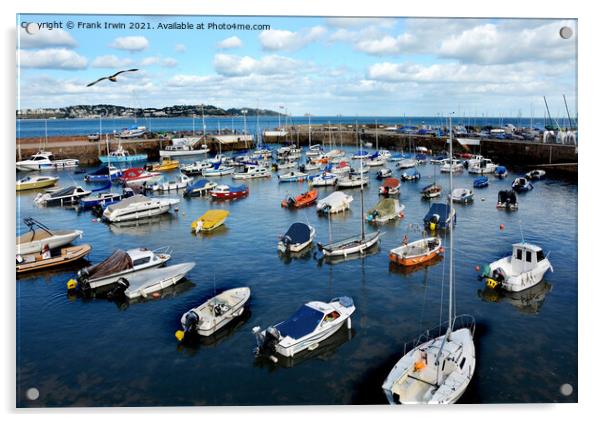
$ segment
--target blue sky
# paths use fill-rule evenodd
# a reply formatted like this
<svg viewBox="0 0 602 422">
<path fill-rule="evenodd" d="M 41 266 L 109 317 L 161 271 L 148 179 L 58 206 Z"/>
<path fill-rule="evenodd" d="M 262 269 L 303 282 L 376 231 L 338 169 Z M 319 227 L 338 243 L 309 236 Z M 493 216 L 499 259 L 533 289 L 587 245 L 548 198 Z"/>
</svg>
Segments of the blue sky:
<svg viewBox="0 0 602 422">
<path fill-rule="evenodd" d="M 106 103 L 141 107 L 180 104 L 210 104 L 222 107 L 257 107 L 277 110 L 281 105 L 294 115 L 380 115 L 385 116 L 446 114 L 452 110 L 461 115 L 516 116 L 544 115 L 543 95 L 547 96 L 553 116 L 565 113 L 561 95 L 566 94 L 571 113 L 576 112 L 576 22 L 571 20 L 369 18 L 136 16 L 62 15 L 19 15 L 16 20 L 31 22 L 62 22 L 63 29 L 41 29 L 33 34 L 18 28 L 17 62 L 20 80 L 18 104 L 22 108 L 59 107 L 68 105 Z M 257 24 L 270 26 L 270 30 L 159 30 L 158 25 L 172 22 Z M 152 29 L 78 29 L 77 23 L 98 22 L 147 23 Z M 130 66 L 140 68 L 139 72 L 121 77 L 117 84 L 106 81 L 87 89 L 86 83 Z M 568 41 L 558 36 L 561 26 L 570 26 L 575 34 Z M 67 21 L 71 21 L 77 26 L 67 30 Z"/>
</svg>

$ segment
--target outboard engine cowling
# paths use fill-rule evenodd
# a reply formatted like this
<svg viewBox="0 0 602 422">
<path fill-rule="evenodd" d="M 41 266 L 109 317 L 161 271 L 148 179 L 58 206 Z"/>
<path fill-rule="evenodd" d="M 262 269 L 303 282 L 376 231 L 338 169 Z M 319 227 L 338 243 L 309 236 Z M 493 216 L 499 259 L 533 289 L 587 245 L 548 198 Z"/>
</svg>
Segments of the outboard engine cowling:
<svg viewBox="0 0 602 422">
<path fill-rule="evenodd" d="M 128 280 L 122 277 L 117 282 L 115 287 L 107 293 L 107 298 L 110 300 L 123 299 L 125 296 L 125 291 L 129 288 L 130 284 L 129 284 Z"/>
<path fill-rule="evenodd" d="M 199 323 L 200 319 L 197 313 L 193 311 L 190 311 L 185 314 L 184 320 L 184 324 L 183 324 L 186 332 L 194 331 Z"/>
</svg>

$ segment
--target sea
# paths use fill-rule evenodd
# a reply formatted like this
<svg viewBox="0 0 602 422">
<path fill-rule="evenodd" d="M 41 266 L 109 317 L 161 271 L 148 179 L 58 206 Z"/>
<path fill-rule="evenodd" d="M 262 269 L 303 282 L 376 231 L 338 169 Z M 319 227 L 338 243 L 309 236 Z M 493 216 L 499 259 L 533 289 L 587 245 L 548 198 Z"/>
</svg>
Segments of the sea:
<svg viewBox="0 0 602 422">
<path fill-rule="evenodd" d="M 366 223 L 365 231 L 382 230 L 380 245 L 366 254 L 335 261 L 321 260 L 314 243 L 308 252 L 288 257 L 277 252 L 277 241 L 293 222 L 310 223 L 316 230 L 316 241 L 326 242 L 361 233 L 361 189 L 346 190 L 354 198 L 350 210 L 329 219 L 318 215 L 315 207 L 293 210 L 281 208 L 283 198 L 307 191 L 307 183 L 279 183 L 275 173 L 272 178 L 248 181 L 249 197 L 233 201 L 216 201 L 204 197 L 187 199 L 180 192 L 162 195 L 181 199 L 177 209 L 151 221 L 134 224 L 105 224 L 88 213 L 71 208 L 34 206 L 33 199 L 40 191 L 17 192 L 17 236 L 27 230 L 23 218 L 31 216 L 53 229 L 80 229 L 85 233 L 79 242 L 93 246 L 86 263 L 17 278 L 17 377 L 16 394 L 18 407 L 132 406 L 317 405 L 387 404 L 381 386 L 392 368 L 419 333 L 446 320 L 449 276 L 449 235 L 442 233 L 447 254 L 427 266 L 405 270 L 389 263 L 388 252 L 408 236 L 411 241 L 422 237 L 423 219 L 431 204 L 445 199 L 423 200 L 419 190 L 434 181 L 442 185 L 444 197 L 449 193 L 449 182 L 436 165 L 419 165 L 420 182 L 402 182 L 400 202 L 406 206 L 403 219 L 376 227 Z M 534 182 L 534 190 L 518 195 L 519 211 L 509 213 L 495 208 L 498 191 L 510 188 L 513 179 L 525 171 L 503 162 L 511 172 L 504 180 L 490 176 L 489 187 L 475 190 L 473 203 L 458 205 L 453 247 L 457 313 L 475 316 L 476 371 L 460 403 L 527 403 L 578 402 L 577 292 L 577 209 L 578 187 L 576 181 L 550 177 Z M 170 263 L 196 262 L 185 280 L 156 297 L 127 303 L 68 295 L 66 285 L 80 267 L 103 261 L 115 250 L 142 247 L 154 249 L 166 246 L 174 249 Z M 356 306 L 350 330 L 345 327 L 313 351 L 275 362 L 256 358 L 253 326 L 267 327 L 290 317 L 302 304 L 313 300 L 326 301 L 339 296 L 351 296 Z M 512 244 L 523 240 L 541 246 L 554 266 L 541 283 L 525 292 L 511 294 L 487 289 L 476 270 L 511 253 Z M 242 286 L 251 287 L 251 298 L 246 313 L 213 338 L 184 345 L 175 338 L 182 314 L 223 290 Z M 209 234 L 191 234 L 190 223 L 209 209 L 224 209 L 231 212 L 223 227 Z M 94 121 L 48 121 L 49 135 L 90 132 Z M 368 187 L 363 192 L 366 211 L 379 201 L 377 168 L 372 168 Z M 79 171 L 58 171 L 59 187 L 77 184 L 88 187 Z M 38 136 L 40 122 L 21 121 L 21 136 Z M 471 187 L 474 177 L 466 172 L 453 177 L 453 187 Z M 335 188 L 321 187 L 318 198 L 326 197 Z M 174 131 L 189 127 L 183 118 L 180 126 L 170 126 Z M 177 171 L 165 174 L 165 180 L 177 178 Z M 218 183 L 236 184 L 226 175 Z M 209 125 L 224 120 L 206 119 Z M 120 120 L 117 128 L 130 124 Z"/>
</svg>

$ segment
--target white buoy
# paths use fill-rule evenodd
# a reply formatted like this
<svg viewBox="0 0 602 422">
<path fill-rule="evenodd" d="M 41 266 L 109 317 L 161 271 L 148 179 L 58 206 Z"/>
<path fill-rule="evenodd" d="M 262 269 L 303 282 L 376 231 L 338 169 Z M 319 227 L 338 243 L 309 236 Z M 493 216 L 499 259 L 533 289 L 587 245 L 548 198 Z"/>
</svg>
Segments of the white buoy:
<svg viewBox="0 0 602 422">
<path fill-rule="evenodd" d="M 347 320 L 347 328 L 350 329 L 351 329 L 351 320 L 350 316 Z"/>
<path fill-rule="evenodd" d="M 270 355 L 270 360 L 275 363 L 279 362 L 278 361 L 278 358 L 272 355 Z"/>
</svg>

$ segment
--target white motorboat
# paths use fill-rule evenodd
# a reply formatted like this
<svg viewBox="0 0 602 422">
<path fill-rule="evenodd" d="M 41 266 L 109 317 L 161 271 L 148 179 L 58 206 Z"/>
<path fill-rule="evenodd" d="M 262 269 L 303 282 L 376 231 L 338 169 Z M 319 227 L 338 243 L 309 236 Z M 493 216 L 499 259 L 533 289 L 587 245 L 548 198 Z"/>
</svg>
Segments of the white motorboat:
<svg viewBox="0 0 602 422">
<path fill-rule="evenodd" d="M 306 180 L 307 180 L 308 176 L 307 174 L 299 171 L 293 171 L 282 174 L 279 174 L 278 177 L 279 182 L 302 182 Z"/>
<path fill-rule="evenodd" d="M 142 168 L 131 168 L 123 171 L 122 180 L 124 185 L 130 187 L 138 187 L 149 186 L 161 180 L 163 176 L 158 172 L 150 172 Z"/>
<path fill-rule="evenodd" d="M 483 159 L 477 161 L 472 164 L 469 164 L 468 171 L 473 174 L 483 174 L 494 173 L 498 165 L 493 163 L 492 160 L 483 158 Z"/>
<path fill-rule="evenodd" d="M 472 201 L 474 196 L 473 192 L 471 189 L 465 188 L 455 188 L 452 193 L 447 196 L 453 200 L 451 201 L 462 203 L 467 203 Z"/>
<path fill-rule="evenodd" d="M 246 165 L 244 171 L 239 173 L 234 173 L 231 177 L 235 180 L 243 180 L 259 178 L 266 178 L 271 177 L 271 171 L 265 167 L 254 165 Z"/>
<path fill-rule="evenodd" d="M 153 271 L 138 273 L 133 273 L 124 277 L 120 277 L 115 286 L 106 296 L 110 299 L 118 299 L 125 298 L 129 299 L 146 298 L 152 294 L 174 285 L 180 281 L 196 264 L 192 262 L 188 262 L 154 269 Z"/>
<path fill-rule="evenodd" d="M 392 170 L 389 168 L 383 168 L 378 171 L 376 177 L 379 180 L 385 179 L 392 176 Z"/>
<path fill-rule="evenodd" d="M 464 170 L 464 166 L 461 160 L 456 159 L 452 160 L 448 160 L 440 167 L 440 171 L 443 173 L 454 172 L 454 173 L 459 172 L 463 172 Z"/>
<path fill-rule="evenodd" d="M 225 175 L 234 174 L 235 168 L 231 166 L 227 166 L 222 164 L 214 164 L 213 167 L 203 169 L 201 174 L 205 177 L 220 177 Z"/>
<path fill-rule="evenodd" d="M 320 164 L 316 163 L 308 162 L 308 163 L 300 165 L 300 167 L 299 167 L 301 171 L 307 173 L 320 171 L 322 169 Z"/>
<path fill-rule="evenodd" d="M 57 188 L 48 190 L 44 193 L 38 193 L 34 199 L 34 203 L 39 206 L 58 206 L 73 205 L 78 203 L 80 198 L 90 195 L 92 191 L 87 190 L 80 186 L 67 186 L 69 187 Z"/>
<path fill-rule="evenodd" d="M 511 184 L 512 189 L 518 192 L 526 192 L 533 189 L 533 186 L 529 180 L 525 177 L 518 177 L 513 181 L 512 186 Z"/>
<path fill-rule="evenodd" d="M 295 168 L 299 165 L 298 164 L 297 162 L 293 160 L 294 161 L 284 161 L 277 164 L 276 163 L 277 170 L 283 170 Z"/>
<path fill-rule="evenodd" d="M 417 164 L 417 160 L 409 158 L 405 158 L 407 159 L 401 159 L 401 160 L 397 162 L 396 167 L 398 169 L 407 169 L 415 167 Z"/>
<path fill-rule="evenodd" d="M 123 139 L 127 139 L 138 138 L 144 135 L 147 131 L 147 130 L 145 126 L 132 126 L 132 127 L 124 129 L 123 130 L 119 132 L 118 136 Z"/>
<path fill-rule="evenodd" d="M 399 199 L 387 198 L 382 198 L 373 208 L 368 211 L 365 217 L 366 221 L 370 223 L 386 223 L 399 218 L 403 218 L 404 214 L 405 205 L 399 203 Z"/>
<path fill-rule="evenodd" d="M 337 332 L 342 327 L 346 325 L 347 329 L 351 329 L 351 316 L 356 310 L 352 299 L 348 297 L 333 298 L 330 302 L 311 301 L 301 306 L 290 318 L 262 331 L 259 326 L 253 328 L 253 333 L 256 337 L 258 346 L 256 350 L 256 354 L 270 357 L 274 361 L 278 361 L 274 354 L 279 354 L 286 357 L 292 357 L 306 349 L 313 350 L 319 347 L 320 343 Z"/>
<path fill-rule="evenodd" d="M 150 187 L 153 191 L 166 192 L 168 191 L 185 189 L 190 185 L 193 180 L 192 178 L 182 173 L 177 179 L 161 183 L 154 184 Z"/>
<path fill-rule="evenodd" d="M 439 327 L 426 331 L 414 341 L 409 352 L 404 348 L 404 355 L 395 365 L 382 385 L 383 390 L 390 404 L 445 404 L 454 403 L 462 396 L 473 376 L 476 364 L 474 340 L 475 321 L 472 316 L 465 315 L 457 316 L 455 310 L 454 266 L 453 255 L 453 224 L 450 224 L 449 237 L 449 273 L 448 321 Z M 450 171 L 450 191 L 453 191 L 453 173 Z M 452 136 L 450 132 L 450 156 L 452 156 Z M 449 203 L 453 212 L 453 202 Z"/>
<path fill-rule="evenodd" d="M 16 251 L 18 255 L 26 255 L 38 253 L 47 245 L 51 250 L 68 244 L 78 238 L 82 238 L 84 232 L 80 230 L 53 230 L 36 220 L 28 217 L 23 219 L 25 223 L 29 228 L 29 230 L 16 238 Z"/>
<path fill-rule="evenodd" d="M 311 146 L 310 146 L 306 152 L 305 155 L 308 157 L 315 157 L 320 156 L 324 152 L 320 144 L 315 144 Z"/>
<path fill-rule="evenodd" d="M 501 288 L 508 291 L 517 292 L 525 290 L 532 287 L 541 282 L 546 272 L 550 269 L 553 273 L 553 267 L 541 248 L 535 244 L 523 243 L 512 244 L 513 248 L 512 255 L 500 259 L 487 265 L 483 271 L 482 277 L 486 279 L 487 286 L 491 288 Z"/>
<path fill-rule="evenodd" d="M 538 180 L 544 177 L 546 173 L 544 170 L 539 169 L 535 169 L 535 170 L 530 171 L 525 174 L 525 178 L 529 179 L 530 180 Z"/>
<path fill-rule="evenodd" d="M 196 307 L 191 309 L 182 315 L 181 320 L 182 330 L 176 331 L 176 338 L 181 341 L 191 335 L 197 335 L 205 337 L 211 336 L 232 321 L 243 314 L 246 304 L 250 298 L 251 292 L 250 287 L 242 287 L 227 290 L 215 296 Z"/>
<path fill-rule="evenodd" d="M 278 245 L 278 250 L 283 253 L 294 252 L 300 252 L 311 244 L 315 237 L 315 228 L 305 223 L 296 222 L 291 225 L 285 234 L 281 236 Z"/>
<path fill-rule="evenodd" d="M 202 161 L 196 161 L 192 164 L 182 165 L 180 168 L 181 172 L 189 176 L 201 175 L 204 169 L 208 169 L 213 167 L 213 164 L 207 160 Z"/>
<path fill-rule="evenodd" d="M 324 171 L 318 175 L 309 177 L 309 185 L 313 187 L 328 186 L 332 186 L 336 185 L 338 178 L 335 174 Z"/>
<path fill-rule="evenodd" d="M 179 204 L 180 200 L 175 198 L 152 198 L 141 195 L 136 195 L 125 199 L 116 204 L 111 205 L 106 208 L 103 213 L 103 219 L 112 223 L 146 218 L 162 214 L 168 212 L 172 206 Z"/>
<path fill-rule="evenodd" d="M 329 214 L 335 214 L 344 211 L 350 208 L 350 205 L 353 200 L 353 197 L 342 192 L 337 191 L 332 193 L 326 197 L 318 201 L 316 208 L 318 213 Z"/>
<path fill-rule="evenodd" d="M 348 173 L 350 174 L 339 177 L 337 184 L 337 188 L 340 189 L 351 188 L 355 188 L 365 186 L 369 184 L 369 179 L 367 175 L 354 174 Z"/>
<path fill-rule="evenodd" d="M 136 248 L 125 251 L 119 249 L 115 251 L 106 259 L 99 263 L 78 271 L 77 276 L 77 286 L 84 292 L 88 292 L 110 286 L 117 282 L 122 277 L 134 273 L 151 270 L 164 264 L 171 258 L 170 249 L 166 247 L 150 251 L 148 248 Z"/>
<path fill-rule="evenodd" d="M 340 177 L 344 175 L 345 175 L 349 174 L 352 168 L 351 168 L 347 162 L 344 161 L 337 164 L 339 165 L 333 166 L 330 163 L 326 168 L 327 170 L 336 175 Z"/>
<path fill-rule="evenodd" d="M 58 170 L 63 169 L 74 168 L 79 166 L 79 160 L 75 159 L 69 159 L 55 160 L 53 154 L 50 152 L 44 151 L 40 151 L 31 156 L 28 160 L 18 161 L 16 165 L 17 170 L 24 171 Z"/>
<path fill-rule="evenodd" d="M 386 162 L 386 161 L 383 157 L 379 156 L 372 158 L 366 160 L 365 165 L 369 167 L 374 167 L 383 166 Z"/>
<path fill-rule="evenodd" d="M 209 148 L 194 149 L 189 145 L 170 145 L 166 146 L 164 150 L 160 150 L 159 153 L 160 157 L 189 157 L 201 155 L 205 155 L 209 152 Z"/>
</svg>

